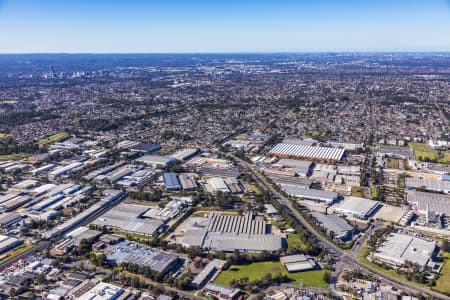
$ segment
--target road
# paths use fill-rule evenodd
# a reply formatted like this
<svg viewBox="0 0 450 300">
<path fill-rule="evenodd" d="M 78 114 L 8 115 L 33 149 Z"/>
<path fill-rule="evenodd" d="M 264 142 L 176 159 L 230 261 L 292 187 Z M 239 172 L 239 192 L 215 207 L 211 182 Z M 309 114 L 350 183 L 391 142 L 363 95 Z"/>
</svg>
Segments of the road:
<svg viewBox="0 0 450 300">
<path fill-rule="evenodd" d="M 225 154 L 239 165 L 238 166 L 248 171 L 259 184 L 274 196 L 276 201 L 289 210 L 293 217 L 320 241 L 322 248 L 327 249 L 329 253 L 336 257 L 338 262 L 346 264 L 349 269 L 358 268 L 372 275 L 382 278 L 383 282 L 398 288 L 400 290 L 404 290 L 414 294 L 418 293 L 425 294 L 441 299 L 446 299 L 450 300 L 450 297 L 443 295 L 443 294 L 413 285 L 405 281 L 400 280 L 390 275 L 383 273 L 372 267 L 364 264 L 357 259 L 358 251 L 344 251 L 328 240 L 322 237 L 321 234 L 316 231 L 292 205 L 291 201 L 275 189 L 272 184 L 268 182 L 266 178 L 261 174 L 249 163 L 233 155 Z M 336 292 L 335 287 L 331 286 L 332 292 Z M 365 241 L 361 240 L 360 244 Z"/>
<path fill-rule="evenodd" d="M 41 241 L 33 247 L 16 256 L 12 257 L 6 261 L 1 264 L 0 265 L 0 270 L 2 270 L 7 267 L 11 265 L 12 263 L 17 261 L 30 255 L 41 250 L 48 248 L 50 244 L 50 242 L 46 241 Z"/>
</svg>

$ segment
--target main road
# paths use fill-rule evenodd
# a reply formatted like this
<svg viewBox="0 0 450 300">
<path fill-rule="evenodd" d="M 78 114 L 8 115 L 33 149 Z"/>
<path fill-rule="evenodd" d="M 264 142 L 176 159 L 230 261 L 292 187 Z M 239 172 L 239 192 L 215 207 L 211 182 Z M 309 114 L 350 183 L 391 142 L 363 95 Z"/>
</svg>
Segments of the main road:
<svg viewBox="0 0 450 300">
<path fill-rule="evenodd" d="M 254 166 L 243 160 L 231 154 L 226 153 L 222 153 L 229 157 L 239 165 L 243 169 L 248 171 L 258 183 L 273 195 L 275 196 L 275 200 L 279 202 L 282 206 L 289 210 L 299 223 L 315 236 L 321 243 L 322 247 L 328 250 L 328 252 L 335 256 L 340 263 L 346 265 L 351 269 L 358 268 L 368 273 L 382 278 L 383 281 L 401 290 L 404 290 L 414 294 L 418 293 L 432 296 L 436 298 L 450 300 L 450 297 L 437 292 L 432 291 L 428 289 L 413 285 L 405 281 L 400 280 L 388 274 L 382 272 L 368 265 L 362 263 L 358 260 L 357 251 L 348 252 L 341 249 L 318 233 L 314 227 L 306 221 L 304 217 L 292 205 L 291 201 L 275 189 L 272 184 L 268 182 L 266 178 L 255 169 Z"/>
</svg>

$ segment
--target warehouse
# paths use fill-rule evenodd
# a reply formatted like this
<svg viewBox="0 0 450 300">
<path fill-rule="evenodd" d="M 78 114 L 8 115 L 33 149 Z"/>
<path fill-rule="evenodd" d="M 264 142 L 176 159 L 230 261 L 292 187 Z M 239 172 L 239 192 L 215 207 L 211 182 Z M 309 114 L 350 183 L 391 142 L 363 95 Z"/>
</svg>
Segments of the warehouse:
<svg viewBox="0 0 450 300">
<path fill-rule="evenodd" d="M 200 217 L 192 218 L 187 226 L 183 237 L 178 241 L 185 246 L 198 246 L 208 250 L 230 252 L 237 250 L 244 252 L 276 251 L 283 248 L 282 237 L 274 234 L 270 234 L 264 217 L 260 216 L 255 216 L 249 212 L 242 216 L 230 216 L 215 212 L 206 217 Z"/>
<path fill-rule="evenodd" d="M 140 143 L 131 146 L 127 148 L 131 151 L 149 153 L 160 150 L 161 148 L 161 146 L 157 144 L 151 144 Z"/>
<path fill-rule="evenodd" d="M 189 159 L 195 156 L 199 151 L 199 149 L 197 148 L 188 148 L 176 152 L 171 155 L 171 157 L 172 157 L 179 161 L 184 161 Z"/>
<path fill-rule="evenodd" d="M 209 178 L 207 181 L 208 186 L 211 188 L 212 192 L 216 192 L 229 193 L 230 191 L 227 185 L 223 179 L 221 178 L 216 177 L 212 178 Z"/>
<path fill-rule="evenodd" d="M 338 194 L 334 192 L 329 192 L 321 190 L 313 189 L 306 189 L 299 186 L 292 185 L 288 185 L 282 184 L 284 185 L 280 185 L 282 190 L 288 195 L 303 199 L 321 202 L 325 202 L 327 204 L 331 204 L 335 202 L 338 198 Z"/>
<path fill-rule="evenodd" d="M 167 191 L 177 191 L 181 190 L 181 187 L 176 174 L 174 173 L 164 173 L 163 176 L 164 183 Z"/>
<path fill-rule="evenodd" d="M 9 211 L 14 210 L 19 207 L 30 202 L 32 198 L 29 196 L 18 196 L 16 197 L 0 204 L 0 211 L 5 212 Z"/>
<path fill-rule="evenodd" d="M 433 212 L 437 214 L 444 214 L 450 217 L 450 196 L 443 194 L 431 193 L 415 191 L 408 191 L 407 198 L 408 202 L 416 206 L 415 208 L 419 213 L 424 214 L 428 212 Z"/>
<path fill-rule="evenodd" d="M 20 221 L 22 217 L 21 216 L 20 214 L 13 212 L 9 213 L 0 214 L 0 227 L 3 228 L 8 227 Z"/>
<path fill-rule="evenodd" d="M 282 159 L 276 163 L 278 164 L 276 165 L 281 165 L 281 166 L 289 168 L 293 168 L 294 173 L 300 176 L 306 177 L 310 175 L 313 164 L 311 161 L 300 160 L 292 159 Z"/>
<path fill-rule="evenodd" d="M 140 218 L 151 208 L 147 206 L 130 204 L 126 203 L 121 203 L 110 210 L 95 220 L 94 220 L 92 224 L 101 227 L 113 228 L 119 231 L 134 234 L 138 234 L 146 236 L 151 236 L 155 235 L 165 222 L 155 219 L 146 219 Z"/>
<path fill-rule="evenodd" d="M 380 261 L 396 266 L 402 266 L 407 261 L 411 262 L 417 265 L 422 269 L 430 263 L 434 258 L 437 252 L 438 247 L 436 246 L 435 242 L 425 240 L 409 235 L 397 233 L 391 233 L 386 238 L 382 245 L 378 248 L 374 255 L 374 258 Z"/>
<path fill-rule="evenodd" d="M 316 212 L 314 212 L 311 214 L 314 219 L 317 225 L 324 229 L 326 233 L 333 236 L 333 238 L 338 240 L 342 242 L 346 242 L 352 240 L 354 231 L 353 227 L 349 225 L 345 219 L 339 216 L 334 214 L 330 215 L 326 215 Z"/>
<path fill-rule="evenodd" d="M 335 211 L 338 214 L 346 215 L 362 219 L 367 219 L 377 211 L 380 207 L 380 203 L 369 199 L 350 196 L 347 196 L 342 203 L 341 202 Z"/>
<path fill-rule="evenodd" d="M 299 145 L 295 144 L 279 143 L 267 154 L 271 155 L 284 158 L 302 158 L 321 161 L 328 161 L 330 162 L 339 161 L 343 159 L 346 150 L 339 148 L 323 147 L 313 146 Z"/>
<path fill-rule="evenodd" d="M 201 288 L 207 283 L 214 278 L 215 275 L 223 268 L 226 263 L 226 261 L 218 259 L 213 259 L 212 261 L 208 263 L 206 267 L 198 274 L 195 277 L 192 281 L 192 285 L 195 289 L 199 289 Z"/>
<path fill-rule="evenodd" d="M 117 299 L 123 294 L 124 290 L 124 289 L 118 286 L 109 283 L 103 282 L 99 282 L 99 283 L 91 288 L 86 292 L 77 298 L 79 300 L 113 300 Z"/>
<path fill-rule="evenodd" d="M 145 155 L 135 160 L 137 162 L 143 163 L 145 164 L 153 167 L 162 169 L 167 167 L 175 163 L 176 159 L 169 157 L 158 155 Z"/>
<path fill-rule="evenodd" d="M 236 170 L 232 169 L 223 169 L 211 167 L 202 167 L 197 170 L 197 171 L 202 174 L 206 176 L 217 177 L 225 177 L 234 178 L 238 179 L 242 174 L 242 173 Z"/>
<path fill-rule="evenodd" d="M 23 241 L 20 240 L 15 238 L 4 235 L 0 235 L 0 254 L 2 254 L 14 248 L 23 242 Z"/>
<path fill-rule="evenodd" d="M 288 272 L 299 272 L 311 270 L 317 268 L 317 264 L 314 260 L 313 258 L 310 258 L 302 254 L 298 254 L 296 255 L 292 255 L 288 256 L 280 257 L 280 261 L 282 265 L 286 268 Z"/>
<path fill-rule="evenodd" d="M 54 170 L 49 173 L 49 178 L 55 178 L 64 175 L 69 172 L 81 167 L 84 165 L 82 162 L 74 162 L 72 164 L 58 168 Z"/>
<path fill-rule="evenodd" d="M 207 284 L 206 284 L 203 290 L 206 295 L 215 298 L 226 300 L 232 300 L 237 299 L 240 294 L 241 291 L 238 289 L 220 285 L 213 283 L 209 283 Z"/>
<path fill-rule="evenodd" d="M 450 181 L 446 181 L 438 180 L 428 179 L 417 177 L 407 177 L 405 180 L 405 185 L 407 189 L 415 189 L 419 188 L 428 190 L 433 191 L 448 193 L 450 193 Z"/>
<path fill-rule="evenodd" d="M 109 262 L 115 264 L 126 263 L 130 263 L 142 266 L 149 267 L 153 271 L 164 275 L 170 272 L 174 272 L 183 263 L 183 259 L 175 255 L 162 252 L 158 252 L 139 244 L 127 241 L 123 241 L 110 247 L 107 251 L 106 255 Z"/>
<path fill-rule="evenodd" d="M 197 185 L 194 175 L 188 174 L 180 174 L 178 177 L 181 186 L 183 190 L 188 191 L 193 191 L 197 189 Z"/>
</svg>

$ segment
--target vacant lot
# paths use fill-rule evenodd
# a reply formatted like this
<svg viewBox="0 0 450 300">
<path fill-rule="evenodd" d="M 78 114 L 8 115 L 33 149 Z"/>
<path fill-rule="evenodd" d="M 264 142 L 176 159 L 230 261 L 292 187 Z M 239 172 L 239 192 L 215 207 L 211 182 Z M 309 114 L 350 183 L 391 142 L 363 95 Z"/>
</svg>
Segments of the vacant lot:
<svg viewBox="0 0 450 300">
<path fill-rule="evenodd" d="M 439 152 L 430 148 L 424 143 L 411 143 L 416 159 L 424 161 L 433 160 L 435 160 L 440 163 L 450 163 L 450 151 L 440 151 L 440 155 L 438 154 Z"/>
<path fill-rule="evenodd" d="M 328 285 L 323 279 L 324 270 L 318 270 L 296 273 L 288 273 L 282 265 L 278 262 L 260 262 L 258 263 L 254 263 L 247 265 L 238 266 L 234 265 L 227 270 L 221 273 L 214 281 L 216 284 L 228 285 L 233 278 L 237 280 L 241 278 L 248 277 L 249 281 L 252 281 L 263 278 L 265 274 L 270 273 L 274 276 L 276 274 L 285 274 L 292 280 L 291 283 L 296 284 L 304 284 L 305 286 L 309 286 L 326 288 Z"/>
</svg>

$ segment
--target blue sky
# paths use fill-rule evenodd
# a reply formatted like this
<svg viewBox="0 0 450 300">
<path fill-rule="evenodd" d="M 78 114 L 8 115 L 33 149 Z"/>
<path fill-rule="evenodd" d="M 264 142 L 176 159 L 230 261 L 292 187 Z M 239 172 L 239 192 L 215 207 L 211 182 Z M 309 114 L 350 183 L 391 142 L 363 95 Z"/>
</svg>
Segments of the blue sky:
<svg viewBox="0 0 450 300">
<path fill-rule="evenodd" d="M 328 51 L 450 51 L 450 0 L 271 0 L 202 0 L 43 0 L 0 0 L 0 53 L 63 52 L 75 53 L 80 52 L 290 52 Z"/>
</svg>

